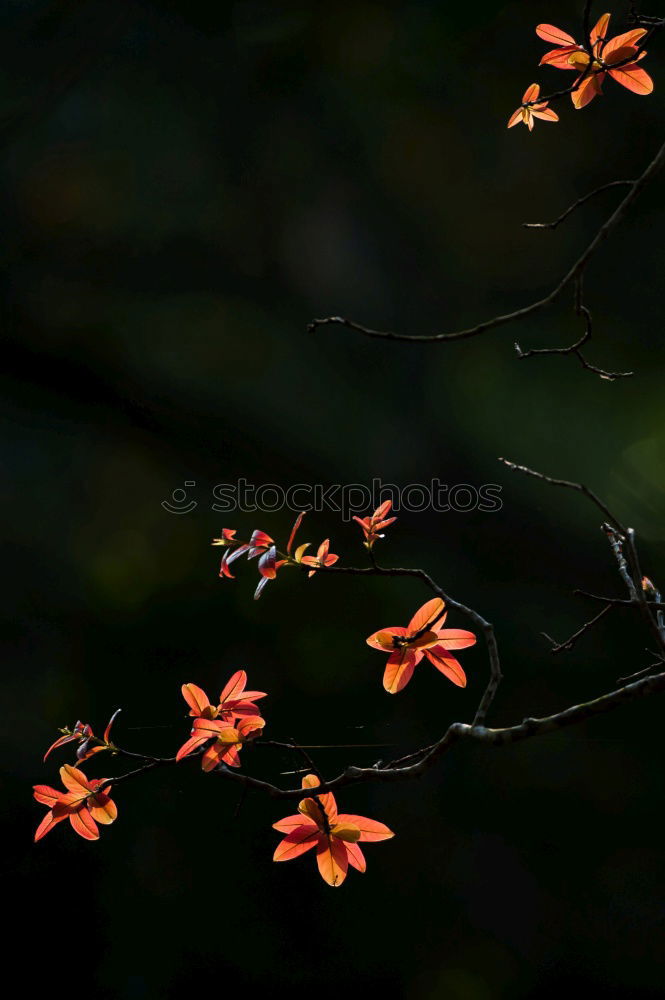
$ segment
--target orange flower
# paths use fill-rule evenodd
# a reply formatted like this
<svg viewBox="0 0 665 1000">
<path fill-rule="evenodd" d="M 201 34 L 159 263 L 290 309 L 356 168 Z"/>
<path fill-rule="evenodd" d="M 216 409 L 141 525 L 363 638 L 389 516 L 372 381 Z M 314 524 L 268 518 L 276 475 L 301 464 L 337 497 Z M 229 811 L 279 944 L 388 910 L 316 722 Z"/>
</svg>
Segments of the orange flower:
<svg viewBox="0 0 665 1000">
<path fill-rule="evenodd" d="M 534 83 L 528 87 L 523 96 L 522 100 L 522 104 L 510 117 L 507 125 L 508 129 L 521 122 L 527 126 L 530 131 L 533 130 L 534 118 L 539 118 L 544 120 L 555 121 L 559 120 L 558 115 L 552 109 L 548 108 L 547 102 L 531 103 L 537 100 L 540 90 L 539 85 Z"/>
<path fill-rule="evenodd" d="M 578 71 L 580 84 L 571 94 L 573 105 L 578 109 L 584 107 L 596 96 L 602 93 L 602 84 L 607 74 L 627 89 L 639 95 L 647 95 L 653 91 L 653 80 L 638 64 L 646 55 L 646 51 L 638 51 L 638 44 L 647 32 L 644 28 L 633 29 L 606 41 L 606 35 L 611 14 L 603 14 L 590 33 L 591 54 L 564 31 L 548 24 L 541 24 L 536 27 L 536 33 L 544 40 L 556 46 L 542 57 L 541 63 L 560 69 Z"/>
<path fill-rule="evenodd" d="M 105 779 L 88 780 L 82 771 L 69 765 L 64 765 L 60 770 L 60 775 L 67 792 L 61 792 L 46 785 L 34 785 L 34 797 L 37 801 L 50 807 L 49 811 L 40 824 L 34 836 L 35 843 L 61 821 L 68 818 L 74 830 L 86 840 L 95 840 L 99 838 L 97 823 L 110 824 L 117 818 L 117 807 L 108 794 L 110 786 L 104 791 L 99 790 Z"/>
<path fill-rule="evenodd" d="M 258 716 L 250 716 L 240 719 L 236 726 L 231 726 L 228 721 L 199 717 L 195 719 L 190 737 L 177 752 L 175 760 L 179 761 L 213 739 L 215 740 L 205 751 L 202 757 L 202 769 L 207 772 L 222 764 L 234 767 L 240 767 L 239 752 L 246 741 L 256 736 L 265 727 L 265 720 Z"/>
<path fill-rule="evenodd" d="M 434 666 L 456 685 L 466 687 L 466 677 L 461 665 L 448 651 L 461 649 L 474 645 L 476 641 L 475 634 L 464 630 L 440 628 L 446 618 L 444 601 L 439 598 L 434 598 L 421 607 L 413 617 L 407 627 L 391 627 L 380 630 L 367 638 L 367 643 L 374 648 L 390 653 L 384 673 L 383 686 L 391 694 L 397 693 L 405 687 L 411 678 L 416 666 L 425 655 Z"/>
<path fill-rule="evenodd" d="M 381 529 L 397 521 L 396 517 L 386 519 L 386 515 L 391 510 L 392 504 L 392 500 L 387 500 L 378 507 L 371 516 L 366 516 L 364 519 L 357 516 L 352 517 L 361 527 L 365 536 L 365 540 L 364 544 L 366 548 L 371 549 L 376 540 L 384 537 L 384 535 L 379 533 Z"/>
<path fill-rule="evenodd" d="M 220 694 L 219 705 L 213 706 L 210 702 L 205 692 L 199 687 L 192 683 L 184 684 L 181 689 L 184 698 L 190 708 L 189 716 L 209 719 L 216 719 L 220 718 L 232 724 L 237 718 L 261 715 L 260 710 L 253 702 L 267 696 L 264 692 L 245 690 L 247 681 L 247 675 L 245 671 L 241 670 L 233 674 Z"/>
<path fill-rule="evenodd" d="M 297 814 L 285 818 L 274 824 L 273 828 L 286 835 L 277 847 L 273 857 L 274 862 L 292 860 L 315 847 L 319 871 L 325 882 L 334 887 L 340 886 L 345 880 L 349 864 L 361 872 L 366 871 L 366 862 L 358 842 L 376 842 L 392 838 L 395 834 L 384 824 L 361 816 L 349 814 L 338 814 L 335 797 L 329 792 L 306 798 L 300 801 Z M 315 789 L 320 783 L 317 775 L 309 774 L 302 779 L 302 788 Z"/>
</svg>

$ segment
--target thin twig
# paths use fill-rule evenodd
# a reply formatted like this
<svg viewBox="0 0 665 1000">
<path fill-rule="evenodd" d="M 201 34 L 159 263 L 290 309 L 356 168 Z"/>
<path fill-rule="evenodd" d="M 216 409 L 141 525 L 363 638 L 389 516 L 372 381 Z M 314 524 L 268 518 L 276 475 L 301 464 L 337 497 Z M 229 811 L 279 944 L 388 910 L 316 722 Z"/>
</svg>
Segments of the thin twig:
<svg viewBox="0 0 665 1000">
<path fill-rule="evenodd" d="M 574 595 L 585 597 L 597 602 L 608 603 L 620 607 L 638 607 L 638 602 L 632 599 L 615 598 L 598 595 L 592 593 L 581 589 L 577 589 L 573 591 Z M 665 602 L 647 601 L 648 606 L 654 610 L 665 610 Z"/>
<path fill-rule="evenodd" d="M 597 375 L 604 380 L 611 381 L 632 376 L 634 372 L 611 372 L 601 368 L 587 361 L 581 349 L 592 337 L 592 318 L 591 313 L 582 300 L 582 274 L 575 280 L 575 311 L 577 315 L 583 317 L 585 324 L 585 329 L 581 337 L 567 348 L 546 348 L 522 350 L 520 344 L 516 342 L 514 346 L 518 357 L 521 360 L 537 356 L 550 356 L 554 355 L 565 356 L 574 355 L 579 361 L 583 368 Z"/>
<path fill-rule="evenodd" d="M 519 472 L 553 486 L 572 490 L 581 493 L 589 499 L 622 534 L 626 535 L 626 530 L 618 519 L 591 489 L 582 484 L 551 477 L 522 465 L 514 463 L 500 456 L 499 461 L 512 471 Z"/>
<path fill-rule="evenodd" d="M 490 676 L 474 717 L 474 724 L 478 725 L 484 723 L 502 679 L 498 646 L 493 626 L 478 612 L 456 600 L 447 593 L 423 570 L 418 568 L 382 567 L 375 562 L 371 567 L 354 567 L 335 565 L 322 568 L 316 572 L 324 575 L 333 574 L 343 574 L 363 576 L 408 577 L 419 579 L 437 596 L 441 598 L 450 609 L 456 610 L 465 616 L 478 628 L 482 631 L 485 640 L 490 666 Z"/>
<path fill-rule="evenodd" d="M 544 633 L 543 634 L 552 644 L 551 654 L 556 654 L 562 651 L 569 651 L 580 637 L 607 614 L 613 607 L 612 603 L 608 603 L 602 608 L 600 612 L 589 621 L 585 623 L 574 633 L 566 640 L 560 643 L 557 643 Z"/>
<path fill-rule="evenodd" d="M 627 194 L 599 229 L 591 241 L 554 288 L 545 296 L 527 305 L 507 313 L 498 315 L 475 325 L 461 330 L 428 335 L 416 335 L 372 329 L 347 318 L 337 316 L 315 319 L 308 325 L 308 332 L 314 332 L 320 327 L 331 325 L 343 326 L 366 337 L 418 343 L 435 343 L 469 339 L 510 323 L 518 322 L 549 306 L 557 300 L 565 289 L 582 273 L 590 260 L 599 248 L 622 220 L 628 210 L 643 189 L 665 164 L 665 142 L 641 175 L 634 182 Z"/>
<path fill-rule="evenodd" d="M 622 187 L 631 186 L 636 182 L 633 180 L 617 180 L 602 185 L 590 192 L 580 198 L 567 208 L 558 218 L 551 222 L 522 223 L 523 228 L 531 229 L 550 230 L 554 230 L 577 209 L 592 199 L 599 194 L 609 189 L 621 186 Z"/>
</svg>

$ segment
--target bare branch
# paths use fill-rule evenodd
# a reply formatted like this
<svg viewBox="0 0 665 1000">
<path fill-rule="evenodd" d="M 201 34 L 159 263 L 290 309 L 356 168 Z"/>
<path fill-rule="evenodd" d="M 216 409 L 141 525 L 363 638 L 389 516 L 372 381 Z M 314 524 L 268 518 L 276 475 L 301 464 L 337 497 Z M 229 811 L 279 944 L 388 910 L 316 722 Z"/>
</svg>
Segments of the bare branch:
<svg viewBox="0 0 665 1000">
<path fill-rule="evenodd" d="M 551 222 L 544 223 L 540 222 L 522 224 L 523 228 L 531 229 L 550 230 L 554 230 L 577 209 L 601 193 L 612 188 L 631 186 L 636 182 L 632 180 L 617 180 L 602 185 L 590 192 L 580 198 L 567 208 L 558 218 Z"/>
<path fill-rule="evenodd" d="M 575 342 L 566 348 L 550 348 L 530 349 L 524 352 L 518 342 L 514 343 L 515 349 L 520 360 L 536 356 L 548 356 L 555 355 L 564 356 L 575 355 L 583 368 L 597 375 L 604 380 L 613 381 L 619 378 L 631 377 L 634 372 L 611 372 L 594 365 L 587 361 L 580 349 L 592 338 L 592 317 L 590 311 L 584 304 L 582 300 L 582 278 L 581 274 L 575 283 L 575 311 L 577 315 L 582 316 L 585 322 L 585 329 L 583 335 Z"/>
<path fill-rule="evenodd" d="M 566 640 L 558 644 L 543 632 L 545 636 L 552 644 L 551 654 L 556 654 L 562 651 L 567 651 L 571 649 L 577 641 L 583 635 L 607 614 L 613 607 L 613 603 L 608 603 L 602 608 L 600 612 L 589 621 L 585 623 L 574 633 Z"/>
<path fill-rule="evenodd" d="M 632 184 L 627 194 L 599 229 L 589 244 L 556 285 L 546 296 L 513 311 L 495 316 L 473 326 L 456 331 L 425 335 L 416 335 L 372 329 L 349 319 L 338 316 L 315 319 L 308 325 L 308 332 L 315 332 L 319 327 L 331 325 L 343 326 L 366 337 L 417 343 L 435 343 L 448 342 L 472 338 L 511 323 L 520 321 L 549 306 L 557 300 L 565 289 L 572 284 L 583 271 L 598 249 L 619 224 L 642 190 L 657 174 L 665 162 L 665 142 L 642 173 Z"/>
<path fill-rule="evenodd" d="M 519 472 L 553 486 L 572 490 L 581 493 L 589 499 L 624 536 L 627 530 L 622 525 L 618 518 L 613 514 L 594 492 L 582 484 L 551 477 L 522 465 L 514 463 L 500 456 L 499 461 L 513 471 Z"/>
<path fill-rule="evenodd" d="M 638 601 L 631 599 L 613 598 L 594 594 L 577 588 L 573 593 L 578 596 L 582 596 L 595 601 L 609 604 L 620 607 L 638 607 Z M 648 606 L 654 610 L 665 610 L 665 603 L 657 601 L 647 601 Z"/>
</svg>

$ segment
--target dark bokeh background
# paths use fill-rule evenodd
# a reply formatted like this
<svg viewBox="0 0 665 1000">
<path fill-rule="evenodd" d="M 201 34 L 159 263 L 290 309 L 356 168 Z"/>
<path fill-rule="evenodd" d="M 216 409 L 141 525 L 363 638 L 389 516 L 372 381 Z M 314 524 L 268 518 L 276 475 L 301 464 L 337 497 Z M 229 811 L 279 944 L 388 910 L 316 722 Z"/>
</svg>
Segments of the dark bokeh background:
<svg viewBox="0 0 665 1000">
<path fill-rule="evenodd" d="M 101 730 L 112 708 L 124 707 L 115 736 L 129 747 L 171 754 L 188 732 L 178 687 L 191 679 L 213 693 L 238 666 L 271 695 L 265 706 L 271 734 L 310 742 L 388 742 L 388 750 L 321 751 L 318 762 L 329 773 L 429 742 L 453 719 L 469 719 L 487 676 L 482 647 L 464 654 L 470 686 L 462 693 L 425 668 L 397 699 L 381 691 L 382 659 L 362 641 L 376 627 L 405 619 L 427 596 L 416 582 L 283 577 L 254 604 L 255 568 L 242 566 L 235 584 L 219 582 L 209 539 L 226 525 L 287 535 L 291 513 L 220 517 L 210 510 L 212 486 L 244 477 L 254 483 L 442 482 L 503 485 L 501 513 L 403 514 L 380 551 L 385 563 L 423 565 L 452 593 L 496 622 L 507 676 L 493 713 L 496 725 L 551 711 L 601 692 L 651 660 L 637 622 L 618 614 L 566 655 L 551 657 L 541 630 L 562 639 L 590 614 L 574 586 L 619 594 L 620 584 L 592 507 L 501 470 L 498 454 L 591 484 L 640 533 L 645 571 L 665 582 L 663 496 L 665 457 L 661 297 L 663 193 L 654 183 L 593 263 L 586 284 L 597 333 L 588 355 L 609 369 L 635 369 L 635 379 L 609 384 L 564 358 L 518 362 L 512 347 L 568 344 L 580 331 L 567 303 L 522 325 L 449 347 L 374 343 L 337 329 L 306 335 L 309 318 L 337 312 L 373 325 L 424 333 L 467 324 L 535 297 L 550 287 L 608 212 L 615 194 L 604 195 L 555 233 L 527 232 L 520 222 L 552 217 L 586 189 L 641 170 L 661 140 L 663 75 L 656 44 L 648 59 L 657 93 L 641 100 L 608 81 L 605 97 L 580 114 L 562 105 L 562 123 L 506 132 L 505 121 L 528 83 L 560 84 L 562 75 L 535 68 L 543 48 L 532 29 L 542 19 L 574 28 L 580 3 L 477 2 L 472 9 L 441 2 L 312 4 L 157 0 L 16 0 L 3 6 L 3 405 L 9 431 L 3 462 L 6 487 L 4 793 L 11 823 L 2 869 L 5 910 L 17 932 L 12 961 L 26 940 L 38 975 L 75 982 L 96 998 L 180 997 L 191 991 L 304 989 L 322 999 L 371 989 L 386 997 L 463 1000 L 556 996 L 572 986 L 609 997 L 654 997 L 661 986 L 661 704 L 644 702 L 566 732 L 503 750 L 461 748 L 419 784 L 348 789 L 343 806 L 389 822 L 396 840 L 367 850 L 369 869 L 334 893 L 317 878 L 311 858 L 283 866 L 270 863 L 282 804 L 250 795 L 237 815 L 238 787 L 189 769 L 154 774 L 118 789 L 120 820 L 91 845 L 61 827 L 33 849 L 29 842 L 43 809 L 30 801 L 30 784 L 55 780 L 60 758 L 43 767 L 40 757 L 60 726 L 82 718 Z M 301 540 L 331 537 L 344 562 L 362 560 L 358 529 L 324 513 L 308 517 Z M 197 510 L 175 517 L 160 506 L 187 479 Z M 295 765 L 254 752 L 251 767 L 271 774 Z M 104 759 L 87 770 L 104 775 L 121 767 Z"/>
</svg>

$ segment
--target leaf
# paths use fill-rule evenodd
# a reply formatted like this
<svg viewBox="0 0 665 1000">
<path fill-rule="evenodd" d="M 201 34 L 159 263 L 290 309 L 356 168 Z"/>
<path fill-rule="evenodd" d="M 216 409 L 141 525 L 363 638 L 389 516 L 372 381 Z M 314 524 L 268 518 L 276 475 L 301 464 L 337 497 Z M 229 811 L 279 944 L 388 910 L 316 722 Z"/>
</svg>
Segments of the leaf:
<svg viewBox="0 0 665 1000">
<path fill-rule="evenodd" d="M 366 862 L 363 853 L 358 843 L 350 843 L 346 842 L 346 847 L 348 863 L 357 870 L 361 872 L 366 872 Z"/>
<path fill-rule="evenodd" d="M 622 67 L 614 69 L 609 69 L 610 76 L 627 89 L 639 95 L 648 95 L 653 91 L 654 85 L 650 76 L 640 67 L 635 62 Z"/>
<path fill-rule="evenodd" d="M 87 807 L 93 819 L 100 823 L 107 825 L 113 822 L 117 817 L 117 805 L 103 792 L 90 797 Z"/>
<path fill-rule="evenodd" d="M 412 635 L 433 625 L 442 615 L 445 607 L 445 603 L 441 598 L 437 597 L 425 603 L 414 615 L 408 625 L 408 633 Z"/>
<path fill-rule="evenodd" d="M 232 699 L 238 699 L 242 694 L 246 686 L 247 680 L 247 675 L 244 670 L 240 670 L 233 674 L 223 689 L 220 695 L 220 705 L 224 705 L 225 702 Z"/>
<path fill-rule="evenodd" d="M 403 627 L 388 627 L 374 633 L 366 639 L 367 644 L 382 651 L 394 651 L 396 647 L 393 641 L 393 637 L 406 637 L 407 633 L 407 629 Z"/>
<path fill-rule="evenodd" d="M 63 814 L 58 816 L 54 816 L 53 812 L 49 811 L 38 826 L 34 836 L 34 842 L 36 842 L 43 838 L 52 828 L 67 817 L 67 814 Z"/>
<path fill-rule="evenodd" d="M 466 687 L 466 676 L 460 663 L 442 646 L 436 646 L 429 649 L 425 650 L 425 655 L 435 667 L 457 686 L 462 687 Z"/>
<path fill-rule="evenodd" d="M 440 643 L 446 649 L 454 649 L 456 650 L 466 648 L 475 645 L 477 640 L 475 634 L 466 630 L 456 629 L 445 629 L 438 632 L 438 636 Z"/>
<path fill-rule="evenodd" d="M 309 824 L 303 824 L 292 829 L 276 848 L 273 857 L 273 861 L 285 861 L 294 859 L 316 846 L 320 835 L 318 829 Z"/>
<path fill-rule="evenodd" d="M 360 839 L 360 830 L 356 825 L 349 821 L 341 822 L 338 816 L 338 820 L 331 829 L 331 834 L 335 837 L 337 837 L 345 842 L 354 843 Z"/>
<path fill-rule="evenodd" d="M 384 689 L 392 694 L 398 693 L 407 685 L 411 678 L 417 661 L 417 655 L 411 650 L 405 648 L 394 653 L 389 657 L 384 671 L 383 682 Z"/>
<path fill-rule="evenodd" d="M 297 532 L 301 524 L 306 512 L 302 510 L 298 515 L 292 529 L 287 545 L 286 550 L 287 554 L 291 554 L 291 548 Z"/>
<path fill-rule="evenodd" d="M 346 878 L 348 867 L 348 856 L 346 844 L 342 841 L 330 837 L 320 836 L 317 846 L 317 862 L 320 874 L 326 883 L 334 887 L 340 886 Z"/>
<path fill-rule="evenodd" d="M 207 695 L 203 689 L 192 683 L 187 683 L 182 685 L 181 691 L 184 699 L 190 708 L 189 716 L 200 716 L 206 708 L 210 708 L 210 703 Z"/>
<path fill-rule="evenodd" d="M 99 839 L 99 833 L 97 825 L 87 809 L 84 808 L 79 811 L 71 813 L 69 817 L 71 825 L 78 834 L 85 839 L 90 840 L 95 840 Z"/>
<path fill-rule="evenodd" d="M 572 36 L 550 24 L 539 24 L 536 28 L 536 34 L 542 39 L 555 45 L 565 46 L 577 44 Z"/>
<path fill-rule="evenodd" d="M 351 824 L 359 830 L 360 833 L 359 842 L 376 842 L 385 840 L 394 837 L 394 833 L 384 824 L 366 817 L 352 814 L 339 814 L 338 819 L 338 823 Z"/>
<path fill-rule="evenodd" d="M 44 763 L 52 751 L 61 746 L 69 743 L 77 739 L 78 739 L 78 734 L 70 734 L 59 737 L 51 746 L 50 745 L 43 758 Z"/>
<path fill-rule="evenodd" d="M 60 768 L 60 772 L 61 779 L 66 788 L 73 793 L 87 795 L 90 791 L 90 786 L 84 773 L 80 770 L 67 764 Z"/>
<path fill-rule="evenodd" d="M 273 824 L 273 828 L 280 832 L 288 833 L 297 827 L 305 825 L 309 825 L 312 830 L 318 830 L 318 826 L 306 817 L 298 813 L 287 817 Z"/>
</svg>

